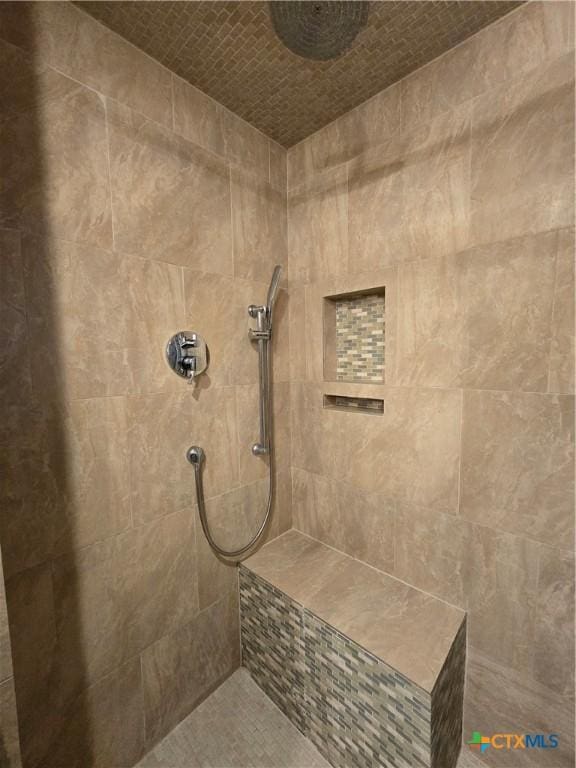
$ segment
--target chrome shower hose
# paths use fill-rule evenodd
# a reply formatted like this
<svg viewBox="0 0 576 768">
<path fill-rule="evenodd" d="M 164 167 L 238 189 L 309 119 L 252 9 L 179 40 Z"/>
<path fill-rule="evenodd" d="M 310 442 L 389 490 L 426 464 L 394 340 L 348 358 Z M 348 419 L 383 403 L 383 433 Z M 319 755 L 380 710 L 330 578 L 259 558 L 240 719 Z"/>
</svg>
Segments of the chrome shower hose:
<svg viewBox="0 0 576 768">
<path fill-rule="evenodd" d="M 187 455 L 188 461 L 194 466 L 196 496 L 199 514 L 203 531 L 210 546 L 218 555 L 226 559 L 239 560 L 258 543 L 268 523 L 271 514 L 274 490 L 273 455 L 271 450 L 269 457 L 269 488 L 265 515 L 259 529 L 250 541 L 244 546 L 235 550 L 227 550 L 218 545 L 212 536 L 207 518 L 204 496 L 202 476 L 202 469 L 205 457 L 203 449 L 198 446 L 193 446 L 188 450 Z"/>
</svg>

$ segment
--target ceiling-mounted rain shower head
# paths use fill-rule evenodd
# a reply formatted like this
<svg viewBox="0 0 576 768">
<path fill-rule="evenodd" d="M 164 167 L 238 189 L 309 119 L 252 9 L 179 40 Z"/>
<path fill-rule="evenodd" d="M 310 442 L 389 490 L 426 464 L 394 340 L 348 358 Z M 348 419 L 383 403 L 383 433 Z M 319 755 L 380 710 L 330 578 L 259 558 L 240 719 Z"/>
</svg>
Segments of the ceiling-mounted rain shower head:
<svg viewBox="0 0 576 768">
<path fill-rule="evenodd" d="M 369 2 L 360 0 L 270 0 L 269 5 L 272 22 L 277 35 L 287 48 L 301 57 L 323 61 L 338 57 L 348 49 L 359 32 L 367 24 Z"/>
</svg>

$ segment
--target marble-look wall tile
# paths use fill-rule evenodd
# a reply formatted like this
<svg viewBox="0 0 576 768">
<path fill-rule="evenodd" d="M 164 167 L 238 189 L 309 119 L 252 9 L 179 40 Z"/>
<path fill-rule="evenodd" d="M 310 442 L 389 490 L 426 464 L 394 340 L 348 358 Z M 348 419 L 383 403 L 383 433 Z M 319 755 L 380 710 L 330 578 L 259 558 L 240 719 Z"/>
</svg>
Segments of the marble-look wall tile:
<svg viewBox="0 0 576 768">
<path fill-rule="evenodd" d="M 1 332 L 0 355 L 0 397 L 3 404 L 24 402 L 30 395 L 31 391 L 30 359 L 22 354 L 22 349 L 27 348 L 27 335 L 24 276 L 21 252 L 21 237 L 19 232 L 14 230 L 0 230 L 0 324 Z"/>
<path fill-rule="evenodd" d="M 402 80 L 402 122 L 404 130 L 430 119 L 507 81 L 528 73 L 554 60 L 574 47 L 574 9 L 572 3 L 535 1 L 506 16 L 424 67 Z"/>
<path fill-rule="evenodd" d="M 56 450 L 65 446 L 65 438 L 58 424 L 50 421 L 44 408 L 37 402 L 31 401 L 18 406 L 7 406 L 3 408 L 0 423 L 0 500 L 0 538 L 3 550 L 4 570 L 6 576 L 44 562 L 52 555 L 57 528 L 63 521 L 62 491 L 66 490 L 65 479 L 62 475 L 62 462 L 56 459 Z"/>
<path fill-rule="evenodd" d="M 272 383 L 289 382 L 292 375 L 292 359 L 291 355 L 289 318 L 290 308 L 290 296 L 287 289 L 280 288 L 277 294 L 273 317 L 272 352 Z M 258 296 L 262 295 L 262 289 L 258 287 Z M 263 295 L 267 297 L 267 286 Z M 272 275 L 272 269 L 270 269 L 270 279 Z"/>
<path fill-rule="evenodd" d="M 1 64 L 0 87 L 0 112 L 3 121 L 22 113 L 33 111 L 40 106 L 44 98 L 53 96 L 56 91 L 56 83 L 63 84 L 66 80 L 61 80 L 58 73 L 51 73 L 47 67 L 33 60 L 30 54 L 3 39 L 0 39 L 0 60 Z M 16 4 L 7 2 L 0 9 L 0 20 L 5 8 Z M 41 93 L 37 83 L 42 83 L 43 88 Z"/>
<path fill-rule="evenodd" d="M 0 535 L 4 549 L 18 701 L 25 765 L 49 768 L 131 766 L 140 758 L 145 743 L 141 662 L 147 684 L 147 745 L 175 723 L 239 664 L 238 617 L 233 598 L 235 568 L 222 565 L 209 550 L 195 510 L 193 469 L 185 461 L 185 450 L 196 440 L 206 449 L 205 489 L 215 531 L 230 546 L 238 546 L 255 532 L 266 509 L 267 477 L 239 471 L 236 392 L 230 384 L 246 388 L 245 416 L 257 403 L 257 351 L 248 338 L 247 305 L 264 301 L 273 264 L 282 263 L 285 277 L 276 307 L 273 347 L 278 456 L 275 502 L 266 541 L 291 527 L 290 421 L 286 217 L 286 152 L 70 4 L 5 4 L 0 9 L 0 69 L 1 139 L 10 152 L 2 152 L 0 206 L 0 316 L 10 335 L 0 354 L 0 390 L 5 404 L 0 421 Z M 195 388 L 185 386 L 165 365 L 164 348 L 169 335 L 186 326 L 204 333 L 215 354 L 207 377 Z M 235 308 L 221 317 L 209 276 L 227 279 L 223 300 Z M 234 179 L 235 247 L 233 251 L 231 172 Z M 229 334 L 234 342 L 220 357 L 219 340 Z M 251 439 L 257 439 L 257 414 L 254 410 Z M 2 684 L 11 678 L 0 670 Z"/>
<path fill-rule="evenodd" d="M 291 304 L 293 513 L 296 526 L 340 549 L 355 541 L 356 530 L 343 534 L 341 487 L 350 487 L 354 503 L 381 496 L 394 512 L 393 575 L 469 610 L 470 646 L 529 683 L 525 710 L 514 700 L 505 726 L 512 731 L 538 699 L 546 708 L 551 687 L 565 695 L 561 679 L 571 679 L 573 618 L 571 606 L 573 519 L 573 372 L 573 90 L 574 4 L 529 2 L 398 84 L 398 121 L 391 131 L 384 126 L 378 138 L 364 137 L 352 112 L 291 149 L 288 154 Z M 391 264 L 399 280 L 386 288 L 386 387 L 340 387 L 325 381 L 323 296 L 352 292 L 364 274 L 370 286 L 380 285 L 374 274 Z M 305 223 L 306 195 L 335 186 L 329 175 L 343 174 L 344 162 L 348 170 L 348 208 L 333 205 L 329 216 L 317 205 L 314 225 Z M 340 413 L 321 408 L 323 394 L 337 393 L 384 398 L 384 416 Z M 505 691 L 482 691 L 480 728 L 492 733 L 500 728 L 499 715 L 507 707 Z M 535 731 L 554 731 L 554 723 L 528 719 Z M 347 226 L 348 254 L 334 243 Z M 563 757 L 569 754 L 572 734 L 566 736 Z M 295 224 L 304 235 L 293 243 Z"/>
<path fill-rule="evenodd" d="M 368 492 L 381 492 L 388 500 L 409 501 L 444 511 L 456 510 L 460 432 L 461 396 L 457 390 L 423 390 L 382 387 L 374 385 L 362 389 L 363 396 L 384 398 L 384 415 L 378 415 L 335 411 L 322 408 L 322 388 L 315 385 L 294 384 L 292 388 L 292 456 L 293 466 L 352 484 Z M 354 395 L 349 385 L 340 384 L 340 389 L 333 383 L 330 393 L 339 394 L 342 387 Z"/>
<path fill-rule="evenodd" d="M 484 389 L 546 391 L 556 259 L 560 249 L 560 238 L 556 231 L 478 247 L 453 256 L 402 265 L 399 270 L 397 368 L 397 383 L 406 385 L 470 387 Z"/>
<path fill-rule="evenodd" d="M 18 728 L 18 722 L 15 693 L 14 688 L 14 679 L 11 677 L 0 683 L 0 757 L 2 760 L 2 766 L 6 768 L 22 768 Z"/>
<path fill-rule="evenodd" d="M 401 114 L 401 88 L 398 83 L 383 91 L 314 134 L 289 150 L 288 159 L 289 189 L 291 190 L 309 180 L 316 174 L 345 163 L 352 158 L 378 145 L 399 131 Z"/>
<path fill-rule="evenodd" d="M 273 510 L 274 518 L 273 523 L 277 526 L 277 530 L 272 525 L 272 532 L 270 538 L 285 533 L 293 527 L 293 522 L 292 481 L 292 472 L 289 467 L 288 469 L 284 469 L 277 473 L 275 483 L 275 496 Z"/>
<path fill-rule="evenodd" d="M 574 356 L 575 352 L 574 339 L 575 315 L 574 229 L 570 229 L 559 232 L 559 251 L 557 255 L 556 283 L 555 285 L 550 362 L 549 392 L 574 393 Z"/>
<path fill-rule="evenodd" d="M 7 768 L 21 768 L 21 759 L 16 699 L 14 685 L 11 647 L 2 559 L 0 553 L 0 758 L 1 764 Z"/>
<path fill-rule="evenodd" d="M 125 531 L 131 524 L 126 401 L 122 398 L 99 398 L 71 402 L 53 409 L 47 414 L 49 435 L 57 435 L 61 429 L 63 440 L 55 439 L 49 457 L 60 494 L 59 506 L 54 523 L 54 554 L 77 549 Z"/>
<path fill-rule="evenodd" d="M 286 149 L 270 139 L 270 182 L 274 189 L 285 194 L 287 190 L 287 153 Z"/>
<path fill-rule="evenodd" d="M 181 269 L 176 266 L 60 241 L 25 236 L 23 243 L 24 266 L 28 303 L 28 319 L 31 338 L 46 338 L 46 354 L 30 359 L 38 396 L 54 398 L 80 398 L 176 390 L 182 385 L 166 365 L 164 352 L 167 341 L 174 332 L 185 325 L 184 300 Z"/>
<path fill-rule="evenodd" d="M 421 127 L 407 136 L 404 156 L 400 158 L 403 163 L 402 228 L 402 246 L 408 253 L 410 258 L 425 258 L 455 252 L 467 246 L 469 241 L 470 215 L 470 145 L 471 111 L 467 104 Z"/>
<path fill-rule="evenodd" d="M 130 386 L 130 372 L 126 362 L 126 350 L 129 319 L 128 303 L 126 299 L 128 281 L 122 258 L 112 252 L 52 239 L 25 237 L 23 243 L 23 250 L 30 334 L 32 338 L 46 339 L 46 354 L 32 356 L 30 361 L 35 389 L 39 398 L 69 399 L 126 394 Z"/>
<path fill-rule="evenodd" d="M 249 485 L 240 487 L 224 494 L 214 497 L 206 502 L 206 511 L 211 534 L 218 545 L 226 548 L 237 549 L 244 545 L 250 538 L 246 516 L 248 505 L 262 504 L 264 492 L 261 487 L 267 481 L 257 481 Z M 231 594 L 237 589 L 237 572 L 236 563 L 227 561 L 215 554 L 208 543 L 202 530 L 197 505 L 193 507 L 198 534 L 196 542 L 199 600 L 199 607 L 201 611 L 221 599 L 223 595 Z"/>
<path fill-rule="evenodd" d="M 466 541 L 466 548 L 460 560 L 465 576 L 464 580 L 465 606 L 469 613 L 469 645 L 509 668 L 529 676 L 532 668 L 534 653 L 534 639 L 535 618 L 533 597 L 537 587 L 538 544 L 520 537 L 494 531 L 489 528 L 475 526 L 467 530 L 474 535 Z"/>
<path fill-rule="evenodd" d="M 302 381 L 307 379 L 306 358 L 306 352 L 310 330 L 308 326 L 305 297 L 306 293 L 306 287 L 295 282 L 291 282 L 289 288 L 289 338 L 290 360 L 290 378 L 295 381 Z"/>
<path fill-rule="evenodd" d="M 404 130 L 410 130 L 417 126 L 435 119 L 441 114 L 450 111 L 483 92 L 487 86 L 484 70 L 485 62 L 480 58 L 478 36 L 452 49 L 402 80 L 400 86 L 402 90 L 402 126 Z M 498 55 L 496 50 L 492 55 Z"/>
<path fill-rule="evenodd" d="M 222 108 L 222 125 L 226 157 L 236 165 L 243 167 L 266 181 L 270 181 L 270 159 L 269 138 L 244 120 L 227 109 Z"/>
<path fill-rule="evenodd" d="M 0 123 L 0 141 L 5 150 L 0 155 L 0 170 L 4 183 L 0 194 L 0 222 L 6 226 L 46 233 L 71 241 L 89 243 L 99 247 L 110 247 L 112 240 L 112 231 L 104 102 L 99 94 L 52 70 L 36 74 L 29 106 Z"/>
<path fill-rule="evenodd" d="M 277 382 L 273 384 L 272 396 L 273 414 L 273 436 L 274 440 L 275 464 L 277 471 L 285 471 L 289 469 L 291 464 L 291 425 L 290 402 L 290 386 L 288 382 Z"/>
<path fill-rule="evenodd" d="M 485 243 L 534 232 L 570 226 L 574 218 L 573 202 L 574 192 L 573 164 L 574 150 L 574 76 L 573 55 L 569 54 L 547 67 L 481 97 L 474 102 L 473 119 L 471 220 L 472 243 Z"/>
<path fill-rule="evenodd" d="M 24 571 L 6 580 L 6 594 L 9 611 L 11 642 L 22 756 L 24 765 L 39 765 L 48 755 L 61 722 L 60 714 L 66 700 L 57 684 L 60 675 L 51 573 L 50 565 L 46 564 Z"/>
<path fill-rule="evenodd" d="M 465 391 L 464 396 L 460 501 L 460 512 L 464 518 L 529 537 L 554 546 L 569 548 L 573 546 L 574 472 L 573 446 L 574 440 L 574 406 L 572 396 L 472 391 Z"/>
<path fill-rule="evenodd" d="M 255 457 L 251 450 L 253 444 L 259 440 L 259 389 L 257 385 L 236 386 L 236 395 L 238 419 L 238 456 L 240 471 L 240 483 L 247 483 L 267 476 L 268 470 L 268 461 L 263 457 Z M 272 435 L 275 449 L 275 465 L 277 469 L 288 469 L 290 465 L 291 448 L 290 431 L 290 388 L 287 382 L 274 383 L 272 398 L 273 409 L 272 416 L 273 431 Z"/>
<path fill-rule="evenodd" d="M 216 542 L 220 546 L 229 550 L 237 549 L 248 543 L 257 532 L 265 515 L 268 492 L 268 479 L 267 477 L 239 487 L 227 493 L 209 500 L 207 506 L 207 517 Z M 277 530 L 276 519 L 271 519 L 267 532 L 268 536 L 275 535 Z"/>
<path fill-rule="evenodd" d="M 563 695 L 573 696 L 574 662 L 574 589 L 575 583 L 574 554 L 542 546 L 540 550 L 534 644 L 534 665 L 533 676 L 539 682 Z"/>
<path fill-rule="evenodd" d="M 66 75 L 106 95 L 119 100 L 157 122 L 170 126 L 172 122 L 170 73 L 164 67 L 71 3 L 61 2 L 30 4 L 7 2 L 0 8 L 0 26 L 3 38 L 30 51 L 38 61 L 47 63 Z"/>
<path fill-rule="evenodd" d="M 165 351 L 168 340 L 178 331 L 186 329 L 183 281 L 181 268 L 174 265 L 136 257 L 122 256 L 121 260 L 125 286 L 124 302 L 128 315 L 125 341 L 126 351 L 124 365 L 128 367 L 129 392 L 138 394 L 173 391 L 182 391 L 183 380 L 175 375 L 167 364 Z"/>
<path fill-rule="evenodd" d="M 332 275 L 347 272 L 347 172 L 345 167 L 340 167 L 319 177 L 310 184 L 299 187 L 292 191 L 289 198 L 288 229 L 288 244 L 290 260 L 290 281 L 305 282 L 326 279 Z"/>
<path fill-rule="evenodd" d="M 459 606 L 465 606 L 465 598 L 463 566 L 461 559 L 467 542 L 473 540 L 471 524 L 452 514 L 445 514 L 412 504 L 397 503 L 395 514 L 395 557 L 393 574 L 405 582 Z M 476 577 L 476 565 L 469 570 Z M 468 567 L 471 560 L 466 560 L 464 565 Z"/>
<path fill-rule="evenodd" d="M 232 217 L 234 252 L 234 276 L 264 282 L 270 278 L 273 265 L 278 264 L 283 267 L 283 281 L 286 282 L 287 272 L 286 213 L 286 200 L 284 195 L 273 188 L 268 182 L 264 182 L 246 173 L 232 168 Z"/>
<path fill-rule="evenodd" d="M 122 105 L 108 99 L 107 109 L 110 138 L 110 160 L 116 249 L 125 253 L 224 274 L 232 274 L 229 169 L 224 161 L 169 131 L 149 121 Z"/>
<path fill-rule="evenodd" d="M 210 363 L 205 380 L 206 386 L 244 385 L 258 382 L 258 346 L 249 340 L 248 329 L 256 323 L 248 315 L 248 306 L 265 302 L 272 269 L 262 276 L 262 283 L 186 269 L 184 273 L 184 280 L 186 304 L 186 324 L 204 336 L 210 351 Z M 274 312 L 274 331 L 272 345 L 272 358 L 273 380 L 277 382 L 288 380 L 290 363 L 288 339 L 288 302 L 286 292 L 280 289 Z"/>
<path fill-rule="evenodd" d="M 194 471 L 184 457 L 190 445 L 199 444 L 205 449 L 206 459 L 203 476 L 206 498 L 225 492 L 238 485 L 237 428 L 235 394 L 233 388 L 201 389 L 195 391 L 190 388 L 180 393 L 133 397 L 128 400 L 128 437 L 133 517 L 136 523 L 142 523 L 191 506 L 194 490 Z"/>
<path fill-rule="evenodd" d="M 222 119 L 222 108 L 219 104 L 204 93 L 176 75 L 172 75 L 174 106 L 174 131 L 195 144 L 224 157 L 225 152 Z"/>
<path fill-rule="evenodd" d="M 266 289 L 264 282 L 258 283 L 187 269 L 184 273 L 184 280 L 187 324 L 205 338 L 210 352 L 210 365 L 207 372 L 209 386 L 240 385 L 258 382 L 258 348 L 248 339 L 248 330 L 252 323 L 247 310 L 249 305 L 265 300 Z"/>
<path fill-rule="evenodd" d="M 361 156 L 349 165 L 349 199 L 348 203 L 349 211 L 348 233 L 349 241 L 348 268 L 350 272 L 377 269 L 407 258 L 402 236 L 403 176 L 405 169 L 403 138 L 395 138 L 380 147 Z"/>
<path fill-rule="evenodd" d="M 322 392 L 320 387 L 303 382 L 291 382 L 291 436 L 292 469 L 296 467 L 320 475 L 328 475 L 332 476 L 331 469 L 333 465 L 332 448 L 333 440 L 322 420 Z"/>
<path fill-rule="evenodd" d="M 470 146 L 470 107 L 466 105 L 411 132 L 406 132 L 349 163 L 349 272 L 378 269 L 400 261 L 440 256 L 467 247 L 469 234 Z"/>
<path fill-rule="evenodd" d="M 190 623 L 147 648 L 142 657 L 142 667 L 144 690 L 146 734 L 146 745 L 151 747 L 184 717 L 219 684 L 239 666 L 240 661 L 238 613 L 237 598 L 228 596 L 204 610 Z"/>
<path fill-rule="evenodd" d="M 395 558 L 394 575 L 407 582 L 469 611 L 468 636 L 470 646 L 481 650 L 501 662 L 530 676 L 534 657 L 534 635 L 538 616 L 533 606 L 537 580 L 539 545 L 518 536 L 499 532 L 463 519 L 459 516 L 442 514 L 416 505 L 398 504 L 395 522 Z"/>
<path fill-rule="evenodd" d="M 574 50 L 574 4 L 556 0 L 542 1 L 538 0 L 527 4 L 513 14 L 507 15 L 497 22 L 477 35 L 477 45 L 480 64 L 484 71 L 484 79 L 487 86 L 492 88 L 507 80 L 512 80 L 522 75 L 541 69 L 566 53 Z"/>
<path fill-rule="evenodd" d="M 72 695 L 101 678 L 161 637 L 191 621 L 198 612 L 197 580 L 195 562 L 194 520 L 189 508 L 113 538 L 53 561 L 54 597 L 59 659 L 61 666 L 58 689 Z"/>
<path fill-rule="evenodd" d="M 213 538 L 219 546 L 229 549 L 237 549 L 247 544 L 258 530 L 265 516 L 268 494 L 268 479 L 267 477 L 208 500 L 206 506 L 207 516 Z M 237 575 L 235 563 L 227 562 L 215 555 L 209 546 L 201 530 L 197 509 L 193 512 L 197 517 L 197 549 L 199 601 L 201 611 L 224 596 L 237 590 Z M 290 470 L 283 470 L 276 473 L 274 481 L 275 489 L 271 517 L 266 529 L 262 544 L 287 531 L 291 526 L 291 504 L 292 496 Z"/>
<path fill-rule="evenodd" d="M 574 704 L 570 700 L 555 693 L 545 686 L 535 683 L 524 675 L 516 674 L 504 665 L 495 662 L 485 655 L 469 648 L 467 659 L 467 692 L 465 705 L 464 740 L 469 740 L 474 730 L 489 734 L 496 733 L 516 733 L 520 729 L 526 733 L 554 733 L 559 735 L 559 745 L 557 749 L 540 749 L 522 750 L 521 764 L 533 768 L 556 768 L 571 766 L 574 762 Z M 520 765 L 517 750 L 492 750 L 488 749 L 479 765 L 494 768 L 516 768 Z"/>
<path fill-rule="evenodd" d="M 13 673 L 9 630 L 6 599 L 3 566 L 0 552 L 0 650 L 0 683 L 12 677 Z"/>
<path fill-rule="evenodd" d="M 378 493 L 363 493 L 355 486 L 293 468 L 293 479 L 294 526 L 302 532 L 354 557 L 370 564 L 383 571 L 394 572 L 394 504 Z"/>
<path fill-rule="evenodd" d="M 143 691 L 139 659 L 133 659 L 93 685 L 82 691 L 59 715 L 59 727 L 56 738 L 43 765 L 47 768 L 84 768 L 88 765 L 98 768 L 108 768 L 112 765 L 126 767 L 134 765 L 144 754 L 144 720 Z"/>
</svg>

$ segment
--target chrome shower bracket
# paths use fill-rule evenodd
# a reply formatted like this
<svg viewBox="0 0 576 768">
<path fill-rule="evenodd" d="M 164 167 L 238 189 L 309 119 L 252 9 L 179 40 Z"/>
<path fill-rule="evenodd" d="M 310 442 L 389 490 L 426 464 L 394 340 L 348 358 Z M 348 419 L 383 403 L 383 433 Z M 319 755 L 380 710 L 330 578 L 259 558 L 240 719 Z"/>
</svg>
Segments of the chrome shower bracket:
<svg viewBox="0 0 576 768">
<path fill-rule="evenodd" d="M 197 376 L 205 372 L 209 363 L 209 352 L 206 343 L 202 337 L 195 332 L 187 331 L 180 331 L 169 340 L 166 349 L 166 357 L 168 364 L 176 374 L 187 379 L 191 384 Z"/>
</svg>

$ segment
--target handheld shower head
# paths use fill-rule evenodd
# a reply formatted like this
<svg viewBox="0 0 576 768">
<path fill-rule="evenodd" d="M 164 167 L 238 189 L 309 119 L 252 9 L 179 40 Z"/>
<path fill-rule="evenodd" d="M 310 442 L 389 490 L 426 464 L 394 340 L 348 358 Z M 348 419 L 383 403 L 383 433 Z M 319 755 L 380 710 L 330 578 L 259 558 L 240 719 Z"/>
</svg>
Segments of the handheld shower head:
<svg viewBox="0 0 576 768">
<path fill-rule="evenodd" d="M 272 323 L 273 310 L 276 299 L 282 268 L 280 265 L 276 265 L 272 276 L 268 292 L 266 305 L 270 326 Z"/>
</svg>

